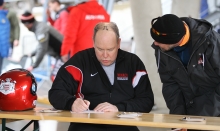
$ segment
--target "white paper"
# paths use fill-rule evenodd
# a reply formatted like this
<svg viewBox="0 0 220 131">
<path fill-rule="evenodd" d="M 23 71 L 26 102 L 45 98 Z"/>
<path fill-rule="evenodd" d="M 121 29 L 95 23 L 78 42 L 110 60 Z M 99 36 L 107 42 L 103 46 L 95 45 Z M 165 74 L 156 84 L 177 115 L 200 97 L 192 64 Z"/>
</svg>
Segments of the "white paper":
<svg viewBox="0 0 220 131">
<path fill-rule="evenodd" d="M 101 111 L 88 110 L 85 111 L 81 112 L 77 112 L 69 111 L 72 113 L 105 113 Z"/>
<path fill-rule="evenodd" d="M 51 109 L 45 109 L 38 111 L 41 113 L 57 113 L 63 111 L 61 110 L 57 110 L 53 108 Z"/>
<path fill-rule="evenodd" d="M 205 120 L 205 118 L 201 117 L 184 117 L 183 116 L 182 121 L 193 122 L 204 122 Z"/>
<path fill-rule="evenodd" d="M 122 114 L 118 114 L 117 117 L 124 118 L 136 118 L 142 115 L 141 113 L 120 113 Z"/>
</svg>

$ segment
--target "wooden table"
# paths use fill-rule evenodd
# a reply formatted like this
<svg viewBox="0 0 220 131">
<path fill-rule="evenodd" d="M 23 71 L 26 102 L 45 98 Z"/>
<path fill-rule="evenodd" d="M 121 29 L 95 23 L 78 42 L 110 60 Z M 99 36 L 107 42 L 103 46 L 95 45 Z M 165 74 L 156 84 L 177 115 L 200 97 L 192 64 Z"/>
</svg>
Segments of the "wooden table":
<svg viewBox="0 0 220 131">
<path fill-rule="evenodd" d="M 149 127 L 168 128 L 183 128 L 190 129 L 211 130 L 220 130 L 220 118 L 218 117 L 203 117 L 207 119 L 206 120 L 205 122 L 185 122 L 180 120 L 180 119 L 185 116 L 179 115 L 159 114 L 145 113 L 140 116 L 139 117 L 134 119 L 122 118 L 118 118 L 117 115 L 119 112 L 113 113 L 115 112 L 108 112 L 96 114 L 76 113 L 72 113 L 68 111 L 63 111 L 59 113 L 40 113 L 36 111 L 40 110 L 36 108 L 35 110 L 26 111 L 18 112 L 0 112 L 0 118 L 11 119 L 17 119 L 36 120 L 34 121 L 41 120 L 55 120 L 61 122 L 72 122 L 85 123 L 106 124 L 120 125 L 135 126 L 145 126 Z"/>
</svg>

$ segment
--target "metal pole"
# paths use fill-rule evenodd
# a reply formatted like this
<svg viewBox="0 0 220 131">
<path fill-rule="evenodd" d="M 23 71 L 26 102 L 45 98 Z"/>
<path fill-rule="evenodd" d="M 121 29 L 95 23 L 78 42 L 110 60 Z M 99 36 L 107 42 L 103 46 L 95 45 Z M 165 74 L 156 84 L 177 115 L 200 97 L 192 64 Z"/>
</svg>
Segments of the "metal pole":
<svg viewBox="0 0 220 131">
<path fill-rule="evenodd" d="M 110 14 L 111 14 L 114 4 L 115 0 L 109 0 L 107 4 L 107 8 L 106 9 L 109 15 Z"/>
<path fill-rule="evenodd" d="M 47 22 L 47 12 L 48 4 L 48 0 L 44 0 L 43 7 L 44 7 L 43 12 L 43 22 Z"/>
<path fill-rule="evenodd" d="M 107 2 L 109 1 L 105 0 L 102 0 L 102 4 L 103 6 L 107 11 L 107 5 L 108 3 Z"/>
</svg>

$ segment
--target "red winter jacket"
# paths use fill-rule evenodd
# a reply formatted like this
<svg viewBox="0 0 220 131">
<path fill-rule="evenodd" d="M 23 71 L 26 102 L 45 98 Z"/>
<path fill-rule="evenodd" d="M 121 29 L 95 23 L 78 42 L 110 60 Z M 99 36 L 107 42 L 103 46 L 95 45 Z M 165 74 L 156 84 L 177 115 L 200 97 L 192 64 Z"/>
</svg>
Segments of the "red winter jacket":
<svg viewBox="0 0 220 131">
<path fill-rule="evenodd" d="M 48 17 L 48 20 L 53 27 L 57 30 L 63 35 L 64 35 L 66 24 L 67 26 L 67 21 L 69 14 L 67 10 L 65 9 L 61 9 L 60 11 L 56 13 L 56 19 L 54 20 L 50 17 Z"/>
<path fill-rule="evenodd" d="M 94 26 L 98 23 L 101 22 L 108 22 L 110 21 L 110 17 L 106 10 L 105 10 L 103 6 L 99 5 L 99 3 L 95 0 L 91 0 L 88 2 L 82 3 L 68 8 L 69 12 L 70 12 L 69 17 L 67 24 L 61 49 L 61 56 L 66 55 L 70 52 L 70 56 L 72 56 L 79 51 L 89 48 L 93 47 L 93 38 L 92 40 Z"/>
</svg>

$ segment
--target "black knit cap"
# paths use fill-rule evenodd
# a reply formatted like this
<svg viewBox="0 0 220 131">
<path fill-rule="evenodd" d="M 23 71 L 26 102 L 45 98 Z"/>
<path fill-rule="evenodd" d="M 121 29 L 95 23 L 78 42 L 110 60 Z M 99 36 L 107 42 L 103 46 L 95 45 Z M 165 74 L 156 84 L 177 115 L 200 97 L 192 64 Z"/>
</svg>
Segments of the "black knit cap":
<svg viewBox="0 0 220 131">
<path fill-rule="evenodd" d="M 25 24 L 33 23 L 35 20 L 34 16 L 28 11 L 26 11 L 22 14 L 21 18 L 20 18 L 22 23 Z"/>
<path fill-rule="evenodd" d="M 171 14 L 167 14 L 157 18 L 152 19 L 151 24 L 152 24 L 152 28 L 150 30 L 151 35 L 154 40 L 160 43 L 167 44 L 175 44 L 179 42 L 185 34 L 186 32 L 184 25 L 184 24 L 180 18 L 175 15 Z"/>
</svg>

